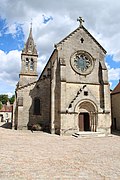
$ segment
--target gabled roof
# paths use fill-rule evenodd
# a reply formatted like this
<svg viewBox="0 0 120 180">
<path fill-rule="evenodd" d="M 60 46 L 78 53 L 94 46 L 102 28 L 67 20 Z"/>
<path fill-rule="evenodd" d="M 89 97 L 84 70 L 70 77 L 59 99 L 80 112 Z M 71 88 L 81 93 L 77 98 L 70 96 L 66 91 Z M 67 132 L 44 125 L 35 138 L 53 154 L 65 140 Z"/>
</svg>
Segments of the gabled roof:
<svg viewBox="0 0 120 180">
<path fill-rule="evenodd" d="M 1 110 L 0 108 L 0 112 L 12 112 L 12 105 L 9 105 L 9 106 L 5 104 L 3 104 Z"/>
<path fill-rule="evenodd" d="M 81 29 L 83 29 L 93 40 L 100 48 L 100 50 L 101 48 L 106 55 L 107 52 L 106 51 L 98 42 L 88 31 L 83 25 L 81 26 L 80 26 L 76 29 L 63 39 L 57 44 L 56 45 L 56 46 L 63 43 L 64 42 L 74 34 Z"/>
<path fill-rule="evenodd" d="M 113 90 L 111 94 L 115 94 L 120 93 L 120 80 L 119 82 L 115 88 Z"/>
</svg>

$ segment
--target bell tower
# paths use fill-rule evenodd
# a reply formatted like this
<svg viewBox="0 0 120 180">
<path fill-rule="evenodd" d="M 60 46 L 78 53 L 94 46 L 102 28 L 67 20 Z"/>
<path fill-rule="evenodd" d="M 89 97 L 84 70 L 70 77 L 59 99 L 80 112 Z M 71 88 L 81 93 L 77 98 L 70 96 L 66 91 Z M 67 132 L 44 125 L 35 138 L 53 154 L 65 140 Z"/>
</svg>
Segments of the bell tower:
<svg viewBox="0 0 120 180">
<path fill-rule="evenodd" d="M 35 46 L 32 34 L 32 23 L 31 25 L 29 35 L 21 54 L 21 71 L 19 75 L 20 78 L 19 83 L 19 87 L 21 87 L 34 82 L 36 81 L 38 76 L 37 71 L 37 60 L 38 56 L 36 48 L 36 44 Z"/>
</svg>

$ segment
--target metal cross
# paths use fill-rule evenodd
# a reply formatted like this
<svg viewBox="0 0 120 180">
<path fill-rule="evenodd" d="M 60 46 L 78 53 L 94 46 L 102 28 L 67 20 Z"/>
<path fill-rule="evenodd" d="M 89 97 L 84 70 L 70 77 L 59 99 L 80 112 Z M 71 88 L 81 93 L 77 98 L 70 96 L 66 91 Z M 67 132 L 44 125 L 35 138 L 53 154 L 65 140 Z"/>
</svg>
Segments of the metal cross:
<svg viewBox="0 0 120 180">
<path fill-rule="evenodd" d="M 80 17 L 76 20 L 80 22 L 80 27 L 82 27 L 82 24 L 84 21 L 82 17 Z"/>
<path fill-rule="evenodd" d="M 32 29 L 32 17 L 31 19 L 31 22 L 30 25 Z"/>
</svg>

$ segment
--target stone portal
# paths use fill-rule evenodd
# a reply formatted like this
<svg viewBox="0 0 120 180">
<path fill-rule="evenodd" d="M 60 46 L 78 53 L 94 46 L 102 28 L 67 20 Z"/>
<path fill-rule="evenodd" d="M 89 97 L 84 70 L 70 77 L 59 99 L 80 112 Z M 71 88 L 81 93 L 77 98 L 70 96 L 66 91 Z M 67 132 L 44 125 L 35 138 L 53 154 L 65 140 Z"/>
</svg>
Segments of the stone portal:
<svg viewBox="0 0 120 180">
<path fill-rule="evenodd" d="M 79 131 L 91 131 L 95 132 L 97 127 L 97 110 L 96 106 L 93 102 L 89 100 L 86 100 L 82 102 L 78 105 L 78 127 Z"/>
<path fill-rule="evenodd" d="M 90 124 L 90 120 L 89 113 L 81 113 L 80 112 L 78 121 L 79 131 L 91 131 Z"/>
</svg>

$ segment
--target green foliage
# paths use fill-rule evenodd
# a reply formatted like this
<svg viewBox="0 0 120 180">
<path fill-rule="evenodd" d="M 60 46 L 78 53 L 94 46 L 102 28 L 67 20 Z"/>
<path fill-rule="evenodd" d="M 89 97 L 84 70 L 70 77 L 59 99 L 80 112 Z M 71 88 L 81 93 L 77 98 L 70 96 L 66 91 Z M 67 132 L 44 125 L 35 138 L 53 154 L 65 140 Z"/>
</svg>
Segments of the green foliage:
<svg viewBox="0 0 120 180">
<path fill-rule="evenodd" d="M 13 96 L 9 98 L 8 95 L 4 94 L 1 94 L 0 97 L 0 102 L 2 102 L 2 104 L 7 104 L 8 100 L 10 103 L 11 104 L 13 104 L 15 99 L 15 95 L 13 95 Z"/>
<path fill-rule="evenodd" d="M 2 109 L 2 102 L 0 100 L 0 109 Z"/>
<path fill-rule="evenodd" d="M 15 95 L 14 95 L 10 98 L 9 99 L 10 104 L 13 104 L 15 100 Z"/>
<path fill-rule="evenodd" d="M 0 95 L 0 100 L 2 103 L 3 104 L 7 104 L 8 100 L 9 100 L 8 95 L 4 94 Z"/>
</svg>

